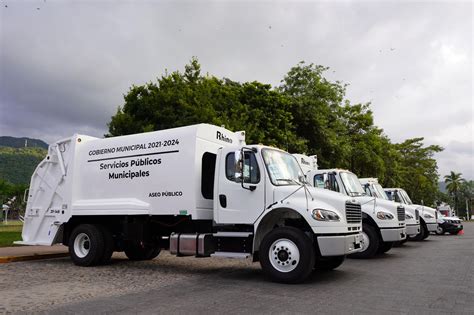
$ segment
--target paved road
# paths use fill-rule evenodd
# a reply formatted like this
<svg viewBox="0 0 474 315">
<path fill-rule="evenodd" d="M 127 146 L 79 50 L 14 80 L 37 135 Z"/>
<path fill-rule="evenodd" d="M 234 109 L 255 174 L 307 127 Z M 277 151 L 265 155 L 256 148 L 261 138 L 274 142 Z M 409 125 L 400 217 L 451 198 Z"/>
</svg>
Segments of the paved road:
<svg viewBox="0 0 474 315">
<path fill-rule="evenodd" d="M 68 258 L 6 264 L 0 265 L 0 313 L 14 311 L 58 313 L 194 313 L 348 313 L 459 313 L 474 314 L 474 223 L 465 225 L 465 236 L 432 236 L 424 243 L 408 243 L 402 248 L 394 248 L 387 254 L 371 260 L 348 260 L 336 271 L 315 274 L 308 282 L 298 285 L 283 285 L 265 281 L 258 263 L 230 259 L 190 258 L 175 258 L 164 252 L 156 260 L 145 262 L 129 262 L 121 255 L 115 255 L 112 265 L 93 268 L 80 268 L 73 265 Z"/>
</svg>

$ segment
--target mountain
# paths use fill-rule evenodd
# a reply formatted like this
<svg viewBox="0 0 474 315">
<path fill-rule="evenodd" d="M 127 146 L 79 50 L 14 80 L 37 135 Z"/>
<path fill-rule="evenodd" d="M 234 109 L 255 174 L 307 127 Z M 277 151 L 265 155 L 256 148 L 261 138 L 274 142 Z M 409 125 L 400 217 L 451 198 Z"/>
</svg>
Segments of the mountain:
<svg viewBox="0 0 474 315">
<path fill-rule="evenodd" d="M 20 138 L 8 136 L 0 136 L 0 146 L 16 148 L 22 148 L 26 147 L 39 148 L 47 149 L 48 148 L 48 144 L 42 140 L 29 138 L 25 137 Z"/>
<path fill-rule="evenodd" d="M 26 138 L 19 138 L 4 136 L 0 136 L 0 181 L 4 180 L 12 184 L 21 184 L 28 185 L 32 174 L 39 163 L 47 154 L 47 149 L 48 145 L 42 140 Z M 25 142 L 27 143 L 27 147 L 25 147 Z"/>
</svg>

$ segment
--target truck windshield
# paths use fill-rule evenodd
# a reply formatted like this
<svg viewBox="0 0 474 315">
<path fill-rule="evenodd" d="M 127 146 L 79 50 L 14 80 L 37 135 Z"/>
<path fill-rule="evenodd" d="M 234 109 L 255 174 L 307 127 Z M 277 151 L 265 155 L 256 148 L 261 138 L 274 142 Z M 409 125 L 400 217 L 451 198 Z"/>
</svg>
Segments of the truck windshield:
<svg viewBox="0 0 474 315">
<path fill-rule="evenodd" d="M 340 172 L 340 176 L 343 183 L 348 194 L 348 195 L 353 196 L 361 196 L 365 195 L 365 192 L 358 178 L 355 174 L 348 172 Z"/>
<path fill-rule="evenodd" d="M 289 185 L 302 185 L 304 180 L 304 176 L 302 171 L 296 159 L 290 154 L 282 151 L 270 149 L 263 149 L 262 152 L 263 159 L 269 174 L 271 182 L 276 186 Z"/>
<path fill-rule="evenodd" d="M 410 205 L 413 204 L 413 203 L 408 195 L 404 190 L 401 190 L 399 191 L 402 196 L 402 197 L 405 201 L 405 203 Z"/>
<path fill-rule="evenodd" d="M 378 184 L 373 184 L 373 187 L 377 198 L 386 199 L 384 200 L 389 200 L 388 196 L 387 195 L 380 184 L 376 183 Z"/>
</svg>

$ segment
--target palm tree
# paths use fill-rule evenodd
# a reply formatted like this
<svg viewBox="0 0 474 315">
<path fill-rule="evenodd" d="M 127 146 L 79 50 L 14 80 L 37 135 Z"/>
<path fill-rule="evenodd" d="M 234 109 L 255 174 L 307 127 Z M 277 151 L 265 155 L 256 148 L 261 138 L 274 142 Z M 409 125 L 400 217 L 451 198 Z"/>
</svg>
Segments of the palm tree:
<svg viewBox="0 0 474 315">
<path fill-rule="evenodd" d="M 454 209 L 457 210 L 457 206 L 458 194 L 460 190 L 461 186 L 464 181 L 465 180 L 461 177 L 463 173 L 456 173 L 452 171 L 451 171 L 449 175 L 444 175 L 444 180 L 446 184 L 446 188 L 449 193 L 454 197 Z"/>
</svg>

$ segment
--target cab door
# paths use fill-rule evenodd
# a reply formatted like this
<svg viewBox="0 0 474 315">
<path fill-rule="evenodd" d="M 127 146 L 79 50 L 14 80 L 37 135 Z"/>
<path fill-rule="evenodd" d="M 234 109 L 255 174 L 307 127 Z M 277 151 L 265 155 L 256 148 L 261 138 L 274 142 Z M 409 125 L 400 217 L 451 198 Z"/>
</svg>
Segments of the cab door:
<svg viewBox="0 0 474 315">
<path fill-rule="evenodd" d="M 215 219 L 217 224 L 253 224 L 265 209 L 265 175 L 263 161 L 258 153 L 249 149 L 238 150 L 226 148 L 221 149 L 218 166 L 216 194 L 214 198 Z"/>
</svg>

